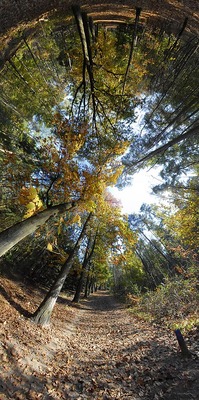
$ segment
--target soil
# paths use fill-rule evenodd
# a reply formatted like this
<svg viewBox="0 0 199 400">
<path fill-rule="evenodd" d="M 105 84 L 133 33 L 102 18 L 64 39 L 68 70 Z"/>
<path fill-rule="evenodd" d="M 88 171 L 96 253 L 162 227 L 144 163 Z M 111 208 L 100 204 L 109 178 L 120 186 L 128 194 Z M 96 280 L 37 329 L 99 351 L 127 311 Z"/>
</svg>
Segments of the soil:
<svg viewBox="0 0 199 400">
<path fill-rule="evenodd" d="M 0 5 L 0 71 L 4 66 L 5 62 L 11 58 L 24 43 L 23 38 L 31 37 L 37 30 L 41 28 L 42 23 L 52 16 L 58 21 L 64 18 L 68 22 L 73 16 L 71 5 L 79 4 L 84 11 L 93 19 L 94 23 L 101 23 L 109 25 L 131 22 L 135 20 L 135 11 L 136 7 L 141 7 L 141 11 L 140 22 L 143 26 L 162 30 L 169 34 L 174 33 L 177 37 L 182 28 L 184 21 L 188 18 L 183 35 L 194 35 L 198 36 L 199 30 L 199 2 L 195 0 L 119 0 L 110 1 L 102 0 L 88 0 L 87 2 L 79 0 L 18 0 L 1 0 Z"/>
<path fill-rule="evenodd" d="M 199 362 L 196 343 L 197 334 L 193 332 L 186 340 L 191 354 L 190 358 L 183 358 L 173 332 L 157 325 L 148 323 L 135 316 L 122 304 L 107 292 L 100 291 L 94 294 L 87 300 L 82 300 L 80 305 L 73 306 L 70 298 L 62 295 L 56 305 L 51 319 L 51 323 L 47 328 L 36 325 L 28 318 L 42 300 L 44 293 L 27 286 L 12 281 L 5 278 L 0 278 L 1 292 L 0 298 L 1 306 L 1 313 L 0 322 L 1 326 L 0 347 L 1 364 L 0 369 L 0 400 L 6 400 L 10 399 L 23 400 L 40 399 L 44 400 L 75 399 L 95 400 L 124 399 L 138 400 L 142 399 L 189 400 L 198 398 L 199 386 Z"/>
<path fill-rule="evenodd" d="M 197 0 L 116 0 L 112 1 L 108 0 L 88 0 L 87 2 L 80 0 L 39 0 L 1 0 L 0 7 L 0 35 L 6 34 L 10 29 L 20 25 L 24 26 L 34 20 L 44 18 L 49 15 L 57 13 L 71 13 L 71 5 L 78 4 L 89 14 L 87 15 L 92 16 L 94 21 L 98 21 L 114 17 L 114 19 L 124 20 L 131 18 L 135 19 L 135 7 L 142 7 L 142 18 L 145 20 L 149 20 L 149 23 L 160 20 L 165 23 L 165 27 L 175 31 L 182 24 L 185 17 L 188 17 L 188 25 L 187 29 L 195 33 L 198 33 L 199 15 L 199 4 Z"/>
</svg>

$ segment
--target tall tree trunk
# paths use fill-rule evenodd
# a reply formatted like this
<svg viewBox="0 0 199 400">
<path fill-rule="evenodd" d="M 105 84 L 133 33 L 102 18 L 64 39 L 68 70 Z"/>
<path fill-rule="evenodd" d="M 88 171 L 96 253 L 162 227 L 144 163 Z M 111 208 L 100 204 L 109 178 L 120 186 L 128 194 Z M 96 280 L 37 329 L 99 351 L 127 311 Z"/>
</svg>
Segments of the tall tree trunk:
<svg viewBox="0 0 199 400">
<path fill-rule="evenodd" d="M 84 57 L 86 61 L 86 64 L 90 64 L 88 46 L 84 29 L 84 25 L 83 23 L 81 11 L 79 6 L 72 6 L 72 9 L 75 17 L 78 30 L 82 45 L 83 53 Z"/>
<path fill-rule="evenodd" d="M 93 279 L 95 278 L 92 277 L 89 282 L 89 285 L 88 290 L 89 294 L 92 293 Z"/>
<path fill-rule="evenodd" d="M 93 42 L 97 41 L 96 40 L 96 32 L 92 17 L 89 17 L 88 20 L 89 28 L 90 32 Z"/>
<path fill-rule="evenodd" d="M 163 153 L 169 148 L 180 142 L 197 134 L 198 134 L 199 129 L 199 125 L 194 124 L 194 126 L 189 129 L 185 132 L 179 135 L 175 138 L 171 140 L 167 143 L 163 145 L 152 151 L 148 154 L 139 160 L 133 163 L 132 166 L 140 163 L 149 159 L 150 159 L 155 156 Z"/>
<path fill-rule="evenodd" d="M 79 6 L 72 6 L 72 8 L 75 18 L 78 30 L 82 45 L 82 49 L 86 66 L 89 78 L 90 84 L 91 94 L 93 109 L 93 120 L 95 123 L 96 115 L 96 109 L 95 92 L 93 70 L 93 65 L 92 52 L 91 48 L 89 31 L 88 26 L 88 22 L 87 15 L 85 12 L 81 13 L 81 10 Z"/>
<path fill-rule="evenodd" d="M 151 284 L 152 288 L 156 288 L 158 283 L 156 281 L 155 277 L 153 275 L 151 270 L 150 269 L 150 268 L 145 260 L 141 254 L 137 249 L 136 252 L 136 253 L 139 258 L 141 261 L 143 265 L 144 269 L 147 274 L 152 280 L 153 285 L 152 286 Z"/>
<path fill-rule="evenodd" d="M 82 267 L 81 273 L 77 283 L 76 289 L 74 297 L 72 301 L 75 303 L 77 303 L 79 302 L 82 289 L 85 275 L 86 270 L 88 263 L 88 254 L 91 241 L 91 237 L 90 237 L 87 244 L 86 248 L 83 262 Z"/>
<path fill-rule="evenodd" d="M 73 299 L 72 302 L 77 303 L 79 303 L 82 289 L 85 275 L 86 265 L 88 264 L 86 264 L 82 266 L 82 270 L 80 276 L 80 277 L 77 283 L 75 294 Z"/>
<path fill-rule="evenodd" d="M 64 284 L 64 283 L 69 272 L 72 267 L 73 263 L 73 259 L 75 255 L 81 240 L 85 232 L 88 223 L 91 217 L 92 213 L 90 213 L 87 218 L 84 224 L 80 234 L 77 240 L 73 249 L 70 253 L 64 265 L 63 265 L 59 275 L 44 299 L 38 308 L 33 315 L 32 318 L 33 321 L 41 325 L 46 325 L 49 323 L 52 312 L 58 297 Z"/>
<path fill-rule="evenodd" d="M 49 218 L 57 214 L 71 209 L 75 205 L 72 203 L 66 203 L 55 206 L 51 207 L 41 212 L 10 227 L 0 233 L 0 257 L 2 256 L 15 245 L 22 240 L 27 236 L 31 234 L 38 228 L 44 224 Z M 69 206 L 69 208 L 66 207 Z"/>
<path fill-rule="evenodd" d="M 135 21 L 132 38 L 130 50 L 128 62 L 125 74 L 124 79 L 122 90 L 122 97 L 124 94 L 124 92 L 127 79 L 130 67 L 132 60 L 134 50 L 136 41 L 137 31 L 139 20 L 139 19 L 141 12 L 142 9 L 137 7 L 136 10 L 136 14 Z"/>
<path fill-rule="evenodd" d="M 93 254 L 96 242 L 97 233 L 96 233 L 91 249 L 90 253 L 89 255 L 89 251 L 91 240 L 91 238 L 89 238 L 86 249 L 83 263 L 81 272 L 80 277 L 78 281 L 76 291 L 73 300 L 73 302 L 77 303 L 79 302 L 82 289 L 84 281 L 86 271 L 89 263 Z"/>
<path fill-rule="evenodd" d="M 151 241 L 144 233 L 144 232 L 138 229 L 138 230 L 150 244 L 153 248 L 155 248 L 156 251 L 167 261 L 169 269 L 172 270 L 172 269 L 174 262 L 172 262 L 171 257 L 169 255 L 165 255 L 164 252 L 159 249 L 154 242 Z"/>
<path fill-rule="evenodd" d="M 87 272 L 87 274 L 85 288 L 84 294 L 84 298 L 88 298 L 89 294 L 89 288 L 90 278 L 89 274 L 90 268 L 90 264 Z"/>
<path fill-rule="evenodd" d="M 91 281 L 90 288 L 91 293 L 94 293 L 95 282 L 94 277 Z"/>
</svg>

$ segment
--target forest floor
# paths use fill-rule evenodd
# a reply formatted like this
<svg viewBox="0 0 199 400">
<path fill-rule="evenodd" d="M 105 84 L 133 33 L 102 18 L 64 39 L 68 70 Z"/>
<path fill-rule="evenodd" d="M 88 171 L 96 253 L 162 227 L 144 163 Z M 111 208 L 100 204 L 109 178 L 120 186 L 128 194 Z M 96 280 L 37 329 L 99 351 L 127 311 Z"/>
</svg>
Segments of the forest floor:
<svg viewBox="0 0 199 400">
<path fill-rule="evenodd" d="M 0 298 L 1 310 L 0 323 L 1 327 L 0 344 L 0 400 L 14 399 L 19 400 L 40 400 L 77 399 L 93 400 L 126 399 L 137 400 L 142 399 L 189 400 L 198 398 L 199 388 L 199 360 L 195 346 L 196 334 L 187 338 L 187 344 L 192 353 L 190 358 L 182 358 L 174 333 L 165 328 L 145 321 L 132 315 L 128 309 L 107 292 L 98 292 L 94 294 L 87 300 L 82 300 L 80 305 L 73 306 L 69 297 L 62 296 L 57 303 L 49 327 L 36 326 L 27 316 L 35 310 L 44 296 L 43 292 L 5 278 L 0 278 Z"/>
<path fill-rule="evenodd" d="M 55 13 L 62 14 L 68 13 L 71 14 L 71 5 L 78 5 L 84 9 L 95 21 L 105 20 L 109 19 L 123 21 L 128 21 L 130 18 L 135 19 L 135 7 L 142 7 L 142 13 L 143 21 L 149 20 L 152 25 L 161 21 L 167 29 L 171 29 L 172 32 L 178 34 L 179 30 L 182 26 L 185 17 L 188 17 L 187 32 L 191 32 L 198 33 L 199 10 L 199 6 L 196 0 L 125 0 L 116 0 L 112 1 L 106 0 L 87 0 L 87 2 L 80 0 L 69 0 L 65 1 L 61 0 L 40 0 L 39 2 L 36 0 L 2 0 L 0 3 L 0 38 L 3 42 L 7 42 L 15 34 L 16 26 L 18 32 L 33 25 L 37 21 Z"/>
</svg>

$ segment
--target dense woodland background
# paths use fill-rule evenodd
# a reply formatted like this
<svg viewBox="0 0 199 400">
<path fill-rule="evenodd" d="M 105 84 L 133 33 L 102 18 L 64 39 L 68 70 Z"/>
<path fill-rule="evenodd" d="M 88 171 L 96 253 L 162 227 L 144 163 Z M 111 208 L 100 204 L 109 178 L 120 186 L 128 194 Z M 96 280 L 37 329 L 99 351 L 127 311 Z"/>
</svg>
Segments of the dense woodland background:
<svg viewBox="0 0 199 400">
<path fill-rule="evenodd" d="M 189 330 L 197 326 L 198 282 L 198 212 L 199 206 L 198 165 L 198 116 L 199 80 L 197 7 L 190 2 L 178 14 L 174 2 L 170 5 L 165 1 L 161 9 L 147 9 L 145 2 L 129 9 L 128 4 L 101 7 L 101 13 L 98 8 L 79 7 L 79 3 L 65 9 L 59 3 L 56 12 L 45 7 L 45 2 L 41 2 L 41 10 L 26 3 L 21 13 L 20 1 L 8 20 L 5 5 L 3 17 L 0 64 L 1 82 L 0 107 L 0 173 L 1 177 L 0 226 L 1 274 L 46 290 L 44 300 L 30 318 L 41 324 L 47 324 L 61 290 L 73 296 L 76 303 L 97 289 L 109 289 L 133 307 L 135 312 L 144 317 Z M 125 215 L 121 212 L 121 204 L 110 194 L 109 187 L 117 185 L 122 189 L 132 178 L 134 173 L 145 168 L 159 169 L 161 183 L 152 189 L 160 198 L 158 205 L 142 205 L 139 214 Z M 169 20 L 171 6 L 175 11 Z"/>
</svg>

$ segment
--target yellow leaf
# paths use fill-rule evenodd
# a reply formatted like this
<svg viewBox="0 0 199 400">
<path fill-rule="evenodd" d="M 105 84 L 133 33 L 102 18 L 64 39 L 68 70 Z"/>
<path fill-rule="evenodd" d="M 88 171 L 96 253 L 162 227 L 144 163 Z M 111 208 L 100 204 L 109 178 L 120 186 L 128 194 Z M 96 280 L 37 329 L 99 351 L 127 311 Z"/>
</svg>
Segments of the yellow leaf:
<svg viewBox="0 0 199 400">
<path fill-rule="evenodd" d="M 32 202 L 31 202 L 27 204 L 26 207 L 28 210 L 34 210 L 35 208 L 35 204 Z"/>
<path fill-rule="evenodd" d="M 27 211 L 26 212 L 24 216 L 24 218 L 27 218 L 31 216 L 40 209 L 41 209 L 43 205 L 38 195 L 37 189 L 33 187 L 25 188 L 27 187 L 22 187 L 20 194 L 19 199 L 20 204 L 26 206 Z"/>
<path fill-rule="evenodd" d="M 37 196 L 37 192 L 36 188 L 32 187 L 30 187 L 29 190 L 29 194 L 28 195 L 29 199 L 33 199 Z"/>
<path fill-rule="evenodd" d="M 51 243 L 48 243 L 47 246 L 47 250 L 51 252 L 53 251 L 53 248 Z"/>
<path fill-rule="evenodd" d="M 77 223 L 80 227 L 81 225 L 81 219 L 80 215 L 75 215 L 73 219 L 72 218 L 72 223 Z"/>
</svg>

